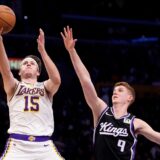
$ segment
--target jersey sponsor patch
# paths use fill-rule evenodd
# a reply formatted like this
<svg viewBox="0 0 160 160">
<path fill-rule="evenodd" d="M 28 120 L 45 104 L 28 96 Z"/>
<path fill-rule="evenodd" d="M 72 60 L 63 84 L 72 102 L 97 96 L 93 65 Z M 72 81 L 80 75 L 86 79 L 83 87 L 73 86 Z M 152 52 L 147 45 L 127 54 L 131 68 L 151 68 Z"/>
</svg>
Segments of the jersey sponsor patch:
<svg viewBox="0 0 160 160">
<path fill-rule="evenodd" d="M 131 120 L 127 118 L 124 118 L 123 122 L 127 124 L 130 124 L 131 122 Z"/>
</svg>

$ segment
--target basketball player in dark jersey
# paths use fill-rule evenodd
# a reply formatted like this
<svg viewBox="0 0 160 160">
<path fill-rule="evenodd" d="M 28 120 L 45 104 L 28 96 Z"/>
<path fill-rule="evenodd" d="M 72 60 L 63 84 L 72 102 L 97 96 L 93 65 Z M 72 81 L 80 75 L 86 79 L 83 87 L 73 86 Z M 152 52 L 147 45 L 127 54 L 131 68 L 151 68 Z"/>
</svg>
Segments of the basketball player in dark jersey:
<svg viewBox="0 0 160 160">
<path fill-rule="evenodd" d="M 93 114 L 94 126 L 95 129 L 93 139 L 96 160 L 134 160 L 135 150 L 138 135 L 142 135 L 151 141 L 160 144 L 160 133 L 153 130 L 147 123 L 140 119 L 136 118 L 131 114 L 127 111 L 130 104 L 134 102 L 135 98 L 135 92 L 133 88 L 129 84 L 125 82 L 120 82 L 116 83 L 113 90 L 112 101 L 113 107 L 109 107 L 103 100 L 98 97 L 94 86 L 91 80 L 90 75 L 77 53 L 75 46 L 77 39 L 73 39 L 72 29 L 67 26 L 64 31 L 61 35 L 63 39 L 65 47 L 67 50 L 71 59 L 73 66 L 81 84 L 85 98 L 87 103 L 91 109 Z"/>
</svg>

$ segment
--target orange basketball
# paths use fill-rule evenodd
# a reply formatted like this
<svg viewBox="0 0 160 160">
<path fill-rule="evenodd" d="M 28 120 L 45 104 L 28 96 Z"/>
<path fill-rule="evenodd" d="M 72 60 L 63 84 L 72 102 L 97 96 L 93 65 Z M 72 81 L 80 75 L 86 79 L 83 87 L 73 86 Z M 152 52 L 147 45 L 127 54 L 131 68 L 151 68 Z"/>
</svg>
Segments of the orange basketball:
<svg viewBox="0 0 160 160">
<path fill-rule="evenodd" d="M 13 10 L 9 7 L 5 5 L 0 5 L 0 28 L 4 27 L 3 28 L 2 34 L 5 34 L 9 32 L 14 28 L 16 21 L 16 16 Z"/>
</svg>

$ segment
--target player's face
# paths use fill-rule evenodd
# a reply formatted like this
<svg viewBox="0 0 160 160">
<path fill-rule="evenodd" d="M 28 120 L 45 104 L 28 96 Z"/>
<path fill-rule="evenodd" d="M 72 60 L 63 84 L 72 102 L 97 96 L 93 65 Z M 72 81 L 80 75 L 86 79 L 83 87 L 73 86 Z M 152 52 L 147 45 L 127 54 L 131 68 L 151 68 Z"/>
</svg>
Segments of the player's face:
<svg viewBox="0 0 160 160">
<path fill-rule="evenodd" d="M 21 63 L 19 74 L 21 76 L 28 77 L 30 77 L 37 76 L 35 77 L 39 76 L 39 71 L 37 62 L 33 59 L 28 57 L 29 58 L 25 58 Z"/>
<path fill-rule="evenodd" d="M 132 96 L 129 90 L 124 86 L 120 85 L 121 86 L 116 86 L 113 91 L 112 99 L 112 103 L 115 104 L 123 104 L 121 105 L 128 104 L 129 102 L 129 105 L 132 99 Z"/>
</svg>

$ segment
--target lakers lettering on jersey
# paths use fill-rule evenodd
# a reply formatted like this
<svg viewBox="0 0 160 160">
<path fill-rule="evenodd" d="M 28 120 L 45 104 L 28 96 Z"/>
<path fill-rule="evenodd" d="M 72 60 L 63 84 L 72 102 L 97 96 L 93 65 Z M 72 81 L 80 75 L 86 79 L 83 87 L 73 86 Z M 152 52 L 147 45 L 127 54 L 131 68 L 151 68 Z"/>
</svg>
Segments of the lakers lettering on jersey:
<svg viewBox="0 0 160 160">
<path fill-rule="evenodd" d="M 127 115 L 117 119 L 114 116 L 112 108 L 107 107 L 100 117 L 99 121 L 96 128 L 95 128 L 93 140 L 94 142 L 95 154 L 96 160 L 107 160 L 105 159 L 112 160 L 133 160 L 134 158 L 134 153 L 137 140 L 134 134 L 133 119 L 136 118 L 132 115 L 128 113 Z"/>
</svg>

